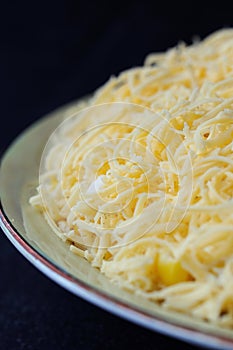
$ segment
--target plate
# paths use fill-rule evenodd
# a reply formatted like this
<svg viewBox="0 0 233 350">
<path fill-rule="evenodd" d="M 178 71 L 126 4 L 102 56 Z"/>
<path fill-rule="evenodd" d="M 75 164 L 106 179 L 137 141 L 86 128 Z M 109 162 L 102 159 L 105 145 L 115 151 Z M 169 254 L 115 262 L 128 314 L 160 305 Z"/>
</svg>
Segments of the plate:
<svg viewBox="0 0 233 350">
<path fill-rule="evenodd" d="M 41 214 L 29 205 L 28 201 L 31 195 L 35 193 L 35 188 L 38 182 L 40 160 L 43 149 L 50 134 L 63 119 L 63 118 L 78 110 L 78 102 L 73 102 L 72 104 L 62 107 L 41 119 L 23 132 L 12 144 L 6 152 L 1 162 L 0 185 L 1 206 L 0 213 L 0 225 L 8 238 L 24 257 L 49 278 L 72 293 L 116 315 L 157 332 L 180 339 L 189 343 L 217 349 L 233 349 L 233 331 L 221 328 L 178 313 L 168 311 L 149 301 L 120 289 L 82 258 L 71 253 L 67 244 L 61 241 L 52 231 Z"/>
</svg>

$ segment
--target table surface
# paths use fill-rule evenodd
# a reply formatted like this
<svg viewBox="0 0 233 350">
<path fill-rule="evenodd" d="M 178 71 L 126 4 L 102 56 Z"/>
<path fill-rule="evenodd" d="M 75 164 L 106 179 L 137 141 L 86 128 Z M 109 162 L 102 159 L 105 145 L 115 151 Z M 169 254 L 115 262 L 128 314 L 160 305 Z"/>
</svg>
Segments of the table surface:
<svg viewBox="0 0 233 350">
<path fill-rule="evenodd" d="M 174 17 L 173 11 L 167 12 L 164 6 L 155 7 L 152 1 L 125 1 L 123 12 L 121 2 L 109 3 L 105 1 L 84 3 L 68 0 L 66 1 L 39 1 L 40 5 L 33 2 L 7 2 L 3 12 L 3 39 L 1 43 L 1 112 L 2 130 L 0 142 L 2 152 L 18 134 L 34 121 L 56 108 L 81 97 L 93 91 L 102 84 L 113 74 L 118 74 L 121 70 L 142 64 L 146 54 L 152 51 L 161 51 L 173 46 L 181 39 L 190 43 L 193 36 L 198 35 L 202 37 L 219 28 L 232 25 L 231 13 L 225 6 L 224 11 L 212 10 L 211 17 L 208 10 L 202 10 L 197 17 L 189 11 L 188 4 L 182 9 L 186 12 L 185 23 L 181 15 Z M 177 340 L 145 329 L 102 310 L 71 294 L 47 278 L 21 256 L 2 233 L 0 239 L 0 348 L 13 350 L 46 349 L 123 349 L 137 347 L 144 349 L 166 349 L 176 347 L 180 349 L 189 350 L 198 348 Z"/>
</svg>

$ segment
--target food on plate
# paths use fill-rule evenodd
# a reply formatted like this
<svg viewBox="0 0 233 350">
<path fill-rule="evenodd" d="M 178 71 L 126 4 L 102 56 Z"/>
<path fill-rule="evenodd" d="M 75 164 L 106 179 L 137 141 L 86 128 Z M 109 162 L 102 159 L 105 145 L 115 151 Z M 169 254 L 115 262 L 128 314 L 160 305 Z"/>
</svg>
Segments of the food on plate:
<svg viewBox="0 0 233 350">
<path fill-rule="evenodd" d="M 41 163 L 39 184 L 36 194 L 30 198 L 30 203 L 42 212 L 53 229 L 70 247 L 71 251 L 83 257 L 119 286 L 160 304 L 165 308 L 183 313 L 227 327 L 233 328 L 233 29 L 223 29 L 212 34 L 205 39 L 188 46 L 182 43 L 163 53 L 152 53 L 147 57 L 143 66 L 130 69 L 111 79 L 101 88 L 69 118 L 65 119 L 54 133 L 45 148 Z"/>
</svg>

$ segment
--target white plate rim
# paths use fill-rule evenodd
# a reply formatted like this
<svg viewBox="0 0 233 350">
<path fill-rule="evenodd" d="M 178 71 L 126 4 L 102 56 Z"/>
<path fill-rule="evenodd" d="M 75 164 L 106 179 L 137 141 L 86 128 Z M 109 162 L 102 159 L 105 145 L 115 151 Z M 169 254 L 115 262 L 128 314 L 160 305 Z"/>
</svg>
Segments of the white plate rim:
<svg viewBox="0 0 233 350">
<path fill-rule="evenodd" d="M 128 304 L 93 287 L 75 277 L 71 276 L 44 257 L 26 242 L 12 225 L 5 214 L 1 205 L 0 212 L 0 226 L 7 237 L 17 250 L 35 267 L 47 277 L 71 293 L 113 314 L 143 327 L 167 336 L 171 336 L 178 339 L 194 345 L 199 345 L 210 348 L 225 350 L 233 350 L 233 343 L 231 339 L 212 335 L 193 329 L 170 323 L 159 319 L 143 311 L 138 309 L 134 306 Z"/>
<path fill-rule="evenodd" d="M 140 326 L 165 335 L 179 339 L 194 345 L 199 345 L 206 348 L 210 348 L 222 350 L 233 350 L 233 339 L 224 334 L 216 334 L 207 330 L 200 331 L 200 329 L 184 324 L 177 324 L 173 321 L 165 320 L 142 309 L 136 305 L 117 298 L 117 296 L 109 294 L 104 289 L 100 290 L 90 285 L 81 279 L 72 275 L 54 263 L 32 246 L 14 226 L 13 220 L 9 219 L 3 208 L 2 198 L 0 198 L 0 227 L 10 241 L 21 254 L 35 267 L 50 279 L 73 294 L 115 315 L 123 318 Z M 1 160 L 1 165 L 9 151 L 32 128 L 40 125 L 40 123 L 54 117 L 57 113 L 62 113 L 75 107 L 76 109 L 77 103 L 82 99 L 79 99 L 56 109 L 48 114 L 40 118 L 19 134 L 8 147 L 2 155 Z M 82 100 L 88 99 L 85 96 Z"/>
</svg>

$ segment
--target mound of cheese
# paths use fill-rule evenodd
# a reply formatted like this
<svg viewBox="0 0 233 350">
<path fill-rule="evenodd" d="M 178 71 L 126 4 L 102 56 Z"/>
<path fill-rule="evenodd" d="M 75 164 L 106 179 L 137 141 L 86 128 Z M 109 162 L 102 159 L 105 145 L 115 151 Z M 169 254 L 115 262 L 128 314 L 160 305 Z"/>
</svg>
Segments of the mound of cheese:
<svg viewBox="0 0 233 350">
<path fill-rule="evenodd" d="M 189 46 L 182 44 L 163 53 L 150 54 L 142 67 L 130 69 L 111 79 L 93 95 L 79 117 L 70 119 L 62 125 L 45 152 L 37 194 L 30 199 L 30 203 L 41 210 L 57 234 L 70 244 L 70 250 L 82 256 L 118 285 L 151 300 L 158 302 L 164 307 L 181 312 L 228 327 L 233 327 L 233 29 L 225 29 L 214 33 L 202 41 Z"/>
</svg>

